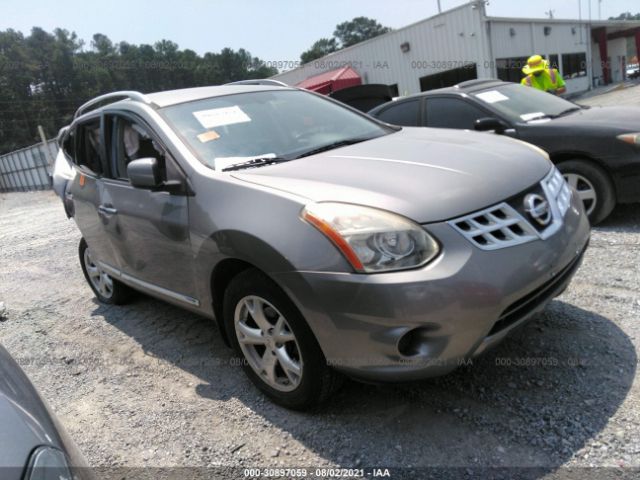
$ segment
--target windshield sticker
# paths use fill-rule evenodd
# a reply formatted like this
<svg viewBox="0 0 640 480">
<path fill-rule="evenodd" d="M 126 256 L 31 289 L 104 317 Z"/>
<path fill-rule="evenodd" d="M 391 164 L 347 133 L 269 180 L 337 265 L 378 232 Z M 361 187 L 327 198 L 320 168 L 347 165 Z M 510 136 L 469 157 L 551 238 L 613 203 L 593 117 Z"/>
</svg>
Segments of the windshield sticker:
<svg viewBox="0 0 640 480">
<path fill-rule="evenodd" d="M 213 140 L 220 138 L 220 135 L 214 130 L 210 130 L 208 131 L 197 135 L 198 140 L 202 143 L 206 143 Z"/>
<path fill-rule="evenodd" d="M 251 121 L 250 117 L 236 105 L 237 106 L 218 108 L 193 112 L 193 114 L 200 123 L 204 129 L 208 129 L 220 126 L 242 123 Z"/>
<path fill-rule="evenodd" d="M 491 104 L 496 103 L 502 101 L 509 100 L 509 98 L 500 92 L 496 90 L 484 92 L 475 95 L 476 97 L 487 103 Z"/>
<path fill-rule="evenodd" d="M 529 121 L 535 119 L 535 118 L 546 117 L 546 114 L 542 112 L 532 112 L 534 113 L 529 113 L 520 115 L 520 118 L 524 121 Z"/>
</svg>

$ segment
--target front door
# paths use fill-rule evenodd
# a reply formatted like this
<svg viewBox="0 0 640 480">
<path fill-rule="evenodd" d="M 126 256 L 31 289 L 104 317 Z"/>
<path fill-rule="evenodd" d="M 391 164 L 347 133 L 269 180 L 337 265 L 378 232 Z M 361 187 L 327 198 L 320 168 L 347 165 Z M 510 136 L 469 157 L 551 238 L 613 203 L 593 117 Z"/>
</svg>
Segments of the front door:
<svg viewBox="0 0 640 480">
<path fill-rule="evenodd" d="M 166 191 L 155 191 L 133 187 L 128 180 L 127 165 L 132 160 L 151 157 L 156 158 L 162 167 L 164 180 L 184 180 L 182 174 L 168 152 L 141 120 L 136 117 L 124 113 L 105 116 L 105 131 L 110 173 L 104 181 L 102 203 L 111 213 L 105 224 L 107 235 L 116 253 L 119 267 L 125 280 L 174 299 L 194 305 L 199 305 L 194 295 L 193 258 L 189 233 L 188 210 L 188 196 L 181 194 L 172 194 Z"/>
</svg>

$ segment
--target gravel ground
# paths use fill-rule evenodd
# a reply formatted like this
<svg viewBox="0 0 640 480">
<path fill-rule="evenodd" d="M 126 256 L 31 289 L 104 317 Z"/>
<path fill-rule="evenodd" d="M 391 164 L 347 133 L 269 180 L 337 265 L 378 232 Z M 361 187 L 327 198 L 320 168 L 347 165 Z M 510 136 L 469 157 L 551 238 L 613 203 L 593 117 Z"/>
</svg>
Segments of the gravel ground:
<svg viewBox="0 0 640 480">
<path fill-rule="evenodd" d="M 217 467 L 204 472 L 211 477 L 243 478 L 239 467 L 385 466 L 396 476 L 484 476 L 482 467 L 506 467 L 490 475 L 560 478 L 604 478 L 607 473 L 640 475 L 640 455 L 640 393 L 637 378 L 637 349 L 640 338 L 640 206 L 620 206 L 604 224 L 595 229 L 584 263 L 569 289 L 537 318 L 485 356 L 447 376 L 418 383 L 380 386 L 348 382 L 326 407 L 314 413 L 295 413 L 275 406 L 258 393 L 235 364 L 236 357 L 225 347 L 212 322 L 143 296 L 125 307 L 98 305 L 83 277 L 77 257 L 79 233 L 73 222 L 66 219 L 58 199 L 51 192 L 0 194 L 0 301 L 6 305 L 6 319 L 0 322 L 0 341 L 13 354 L 54 409 L 93 467 L 100 467 L 103 478 L 130 478 L 151 472 L 138 467 Z M 186 478 L 196 470 L 183 470 L 174 478 Z M 581 467 L 615 467 L 594 470 Z M 159 478 L 159 470 L 147 478 Z"/>
</svg>

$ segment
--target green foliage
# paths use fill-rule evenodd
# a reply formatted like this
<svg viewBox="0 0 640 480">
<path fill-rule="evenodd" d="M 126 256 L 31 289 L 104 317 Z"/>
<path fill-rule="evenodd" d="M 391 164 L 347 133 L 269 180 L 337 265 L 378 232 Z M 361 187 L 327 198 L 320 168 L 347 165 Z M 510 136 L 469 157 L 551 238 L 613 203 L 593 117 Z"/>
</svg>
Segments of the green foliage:
<svg viewBox="0 0 640 480">
<path fill-rule="evenodd" d="M 322 38 L 314 43 L 309 50 L 306 51 L 301 54 L 301 60 L 303 63 L 307 63 L 324 56 L 330 53 L 335 52 L 338 48 L 337 42 L 335 38 L 328 39 L 326 38 Z"/>
<path fill-rule="evenodd" d="M 365 17 L 357 17 L 350 21 L 344 22 L 336 26 L 333 36 L 339 40 L 343 48 L 353 45 L 391 31 L 390 27 L 385 27 L 373 19 Z"/>
<path fill-rule="evenodd" d="M 343 48 L 350 46 L 391 31 L 391 28 L 383 26 L 375 20 L 365 17 L 356 17 L 350 21 L 347 21 L 337 25 L 332 38 L 323 38 L 317 41 L 307 50 L 302 53 L 300 58 L 303 63 L 307 63 Z"/>
<path fill-rule="evenodd" d="M 625 12 L 623 13 L 622 13 L 616 17 L 610 17 L 609 20 L 640 20 L 640 13 L 634 14 L 636 15 L 629 13 L 631 12 Z"/>
<path fill-rule="evenodd" d="M 227 48 L 218 53 L 208 52 L 201 56 L 189 49 L 182 50 L 172 41 L 162 40 L 153 45 L 136 45 L 123 42 L 114 44 L 106 35 L 98 33 L 93 36 L 89 49 L 84 49 L 84 43 L 72 32 L 58 28 L 51 33 L 35 26 L 28 37 L 12 29 L 0 31 L 0 152 L 7 152 L 38 142 L 37 126 L 42 125 L 49 137 L 54 137 L 59 129 L 70 122 L 77 107 L 95 96 L 115 90 L 135 90 L 146 92 L 219 84 L 242 79 L 270 77 L 278 72 L 266 66 L 243 48 L 237 51 Z"/>
</svg>

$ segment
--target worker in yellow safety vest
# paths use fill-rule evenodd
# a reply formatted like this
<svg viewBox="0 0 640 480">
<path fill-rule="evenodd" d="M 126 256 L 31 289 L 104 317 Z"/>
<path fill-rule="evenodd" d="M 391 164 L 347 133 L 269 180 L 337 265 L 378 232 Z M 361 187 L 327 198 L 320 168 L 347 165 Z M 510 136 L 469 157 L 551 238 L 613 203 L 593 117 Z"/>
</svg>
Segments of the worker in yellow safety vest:
<svg viewBox="0 0 640 480">
<path fill-rule="evenodd" d="M 526 76 L 522 79 L 521 84 L 526 86 L 533 87 L 546 92 L 558 95 L 566 92 L 565 82 L 557 69 L 551 68 L 546 60 L 539 55 L 533 55 L 527 60 L 527 64 L 523 67 L 522 71 Z"/>
</svg>

